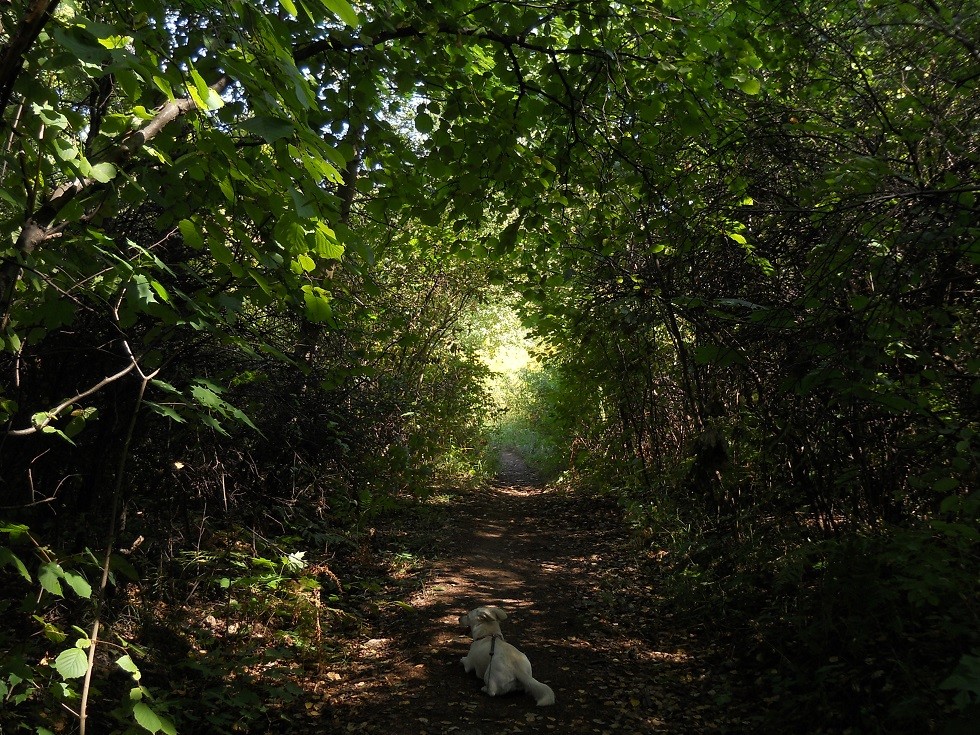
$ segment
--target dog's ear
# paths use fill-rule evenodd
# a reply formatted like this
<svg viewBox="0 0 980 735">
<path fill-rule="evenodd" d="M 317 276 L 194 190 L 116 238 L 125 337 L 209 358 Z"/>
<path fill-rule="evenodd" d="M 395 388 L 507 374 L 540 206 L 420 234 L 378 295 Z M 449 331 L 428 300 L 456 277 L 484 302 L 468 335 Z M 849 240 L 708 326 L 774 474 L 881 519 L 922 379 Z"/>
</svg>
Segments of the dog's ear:
<svg viewBox="0 0 980 735">
<path fill-rule="evenodd" d="M 491 606 L 487 608 L 487 609 L 493 617 L 495 619 L 499 621 L 506 620 L 507 616 L 506 612 L 500 608 L 495 606 Z"/>
</svg>

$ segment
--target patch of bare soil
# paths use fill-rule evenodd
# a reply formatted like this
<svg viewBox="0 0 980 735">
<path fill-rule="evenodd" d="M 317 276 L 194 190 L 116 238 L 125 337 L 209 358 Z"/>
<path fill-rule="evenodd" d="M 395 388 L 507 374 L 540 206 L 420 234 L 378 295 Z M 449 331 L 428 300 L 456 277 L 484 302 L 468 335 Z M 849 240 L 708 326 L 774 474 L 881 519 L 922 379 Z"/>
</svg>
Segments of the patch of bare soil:
<svg viewBox="0 0 980 735">
<path fill-rule="evenodd" d="M 731 707 L 734 685 L 727 677 L 723 653 L 702 642 L 697 632 L 678 630 L 668 621 L 656 618 L 655 590 L 645 584 L 638 569 L 648 553 L 632 544 L 614 503 L 544 488 L 515 455 L 505 455 L 498 483 L 464 496 L 452 508 L 437 541 L 437 560 L 431 564 L 424 587 L 411 601 L 412 609 L 398 608 L 358 641 L 345 665 L 325 674 L 311 693 L 321 732 L 487 735 L 518 733 L 680 733 L 751 732 L 754 728 Z M 540 708 L 523 692 L 493 699 L 480 691 L 483 682 L 464 672 L 460 661 L 471 641 L 457 625 L 457 616 L 481 604 L 497 604 L 510 614 L 502 626 L 505 638 L 529 655 L 536 678 L 550 685 L 556 693 L 556 706 Z"/>
</svg>

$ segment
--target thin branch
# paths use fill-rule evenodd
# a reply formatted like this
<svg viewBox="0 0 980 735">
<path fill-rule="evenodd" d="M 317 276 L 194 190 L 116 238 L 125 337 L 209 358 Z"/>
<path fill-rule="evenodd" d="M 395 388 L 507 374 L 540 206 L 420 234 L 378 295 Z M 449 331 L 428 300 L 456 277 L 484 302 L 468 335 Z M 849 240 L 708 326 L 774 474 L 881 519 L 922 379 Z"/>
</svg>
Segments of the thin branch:
<svg viewBox="0 0 980 735">
<path fill-rule="evenodd" d="M 22 20 L 18 31 L 0 51 L 0 130 L 4 125 L 1 114 L 9 102 L 14 85 L 23 67 L 25 57 L 30 50 L 41 31 L 56 10 L 60 0 L 33 0 Z"/>
<path fill-rule="evenodd" d="M 134 432 L 147 385 L 159 371 L 155 371 L 148 376 L 143 376 L 137 394 L 132 414 L 118 462 L 114 486 L 110 523 L 99 588 L 95 599 L 94 620 L 89 638 L 89 646 L 87 664 L 82 687 L 78 717 L 80 735 L 85 735 L 87 722 L 87 707 L 91 686 L 91 679 L 94 669 L 96 652 L 101 624 L 101 614 L 105 601 L 105 596 L 108 583 L 113 548 L 116 540 L 117 524 L 124 474 Z"/>
<path fill-rule="evenodd" d="M 87 390 L 63 402 L 47 412 L 47 418 L 34 426 L 23 429 L 8 430 L 7 435 L 18 436 L 30 435 L 39 431 L 52 422 L 58 415 L 62 411 L 69 406 L 93 394 L 105 386 L 122 378 L 139 365 L 133 359 L 127 367 L 115 374 L 107 377 Z"/>
</svg>

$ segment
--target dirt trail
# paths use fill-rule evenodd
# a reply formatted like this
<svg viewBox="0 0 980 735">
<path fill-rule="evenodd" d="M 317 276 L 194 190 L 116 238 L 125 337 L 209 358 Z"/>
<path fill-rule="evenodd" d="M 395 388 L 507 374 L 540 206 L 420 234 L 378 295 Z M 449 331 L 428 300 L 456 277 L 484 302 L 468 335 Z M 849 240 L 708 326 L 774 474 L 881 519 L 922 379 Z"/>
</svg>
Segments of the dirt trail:
<svg viewBox="0 0 980 735">
<path fill-rule="evenodd" d="M 494 485 L 467 496 L 454 510 L 425 589 L 412 601 L 415 611 L 403 611 L 375 638 L 365 640 L 339 679 L 325 682 L 324 724 L 333 725 L 327 732 L 482 735 L 518 733 L 671 733 L 736 732 L 740 729 L 718 715 L 720 690 L 694 651 L 699 646 L 693 635 L 669 630 L 650 619 L 649 588 L 634 589 L 634 552 L 612 503 L 585 499 L 542 488 L 516 455 L 504 455 L 502 473 Z M 458 615 L 480 604 L 498 604 L 510 614 L 501 627 L 506 638 L 529 655 L 535 676 L 555 689 L 557 705 L 538 708 L 526 693 L 490 698 L 481 692 L 482 681 L 464 673 L 459 660 L 469 648 L 469 639 L 457 626 Z"/>
</svg>

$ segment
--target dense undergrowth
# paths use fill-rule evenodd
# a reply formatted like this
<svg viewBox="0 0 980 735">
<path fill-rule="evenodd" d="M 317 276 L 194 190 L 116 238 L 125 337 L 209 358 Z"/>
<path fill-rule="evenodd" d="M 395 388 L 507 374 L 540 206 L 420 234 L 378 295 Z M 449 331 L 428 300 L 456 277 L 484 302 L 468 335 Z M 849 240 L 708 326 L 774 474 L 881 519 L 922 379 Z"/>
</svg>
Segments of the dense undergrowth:
<svg viewBox="0 0 980 735">
<path fill-rule="evenodd" d="M 809 514 L 747 506 L 698 509 L 684 495 L 693 456 L 683 457 L 673 471 L 643 487 L 636 463 L 608 460 L 609 450 L 588 452 L 582 435 L 571 443 L 568 431 L 575 410 L 556 393 L 560 378 L 537 374 L 529 384 L 524 403 L 511 414 L 503 432 L 521 454 L 547 471 L 570 454 L 576 461 L 555 479 L 563 487 L 617 498 L 636 541 L 636 556 L 660 613 L 673 624 L 710 632 L 746 689 L 757 694 L 766 732 L 861 733 L 967 733 L 977 717 L 980 656 L 978 550 L 975 528 L 957 519 L 964 509 L 906 524 L 823 524 Z M 719 479 L 746 478 L 754 468 L 727 466 Z"/>
<path fill-rule="evenodd" d="M 98 651 L 93 664 L 89 728 L 104 733 L 173 732 L 185 733 L 304 732 L 309 726 L 311 694 L 319 681 L 343 670 L 352 645 L 402 607 L 421 587 L 435 531 L 443 525 L 451 495 L 434 492 L 396 496 L 347 523 L 301 522 L 302 514 L 317 512 L 302 501 L 293 504 L 287 533 L 281 523 L 264 524 L 229 513 L 219 525 L 197 516 L 200 527 L 210 526 L 194 546 L 172 546 L 172 557 L 146 560 L 136 549 L 115 561 L 100 616 L 102 624 Z M 98 575 L 99 563 L 87 553 L 71 557 L 34 544 L 27 529 L 7 525 L 5 561 L 41 568 L 35 580 L 4 571 L 4 623 L 0 628 L 3 699 L 0 721 L 6 732 L 69 732 L 76 718 L 81 689 L 77 684 L 91 640 L 92 593 L 84 581 Z M 466 481 L 456 477 L 454 489 Z"/>
<path fill-rule="evenodd" d="M 482 424 L 490 403 L 483 383 L 488 370 L 475 356 L 481 341 L 465 320 L 480 310 L 470 271 L 449 272 L 431 260 L 408 257 L 400 268 L 372 276 L 380 303 L 361 299 L 342 317 L 359 330 L 320 332 L 316 359 L 308 370 L 283 357 L 298 336 L 273 312 L 264 314 L 264 351 L 251 348 L 251 324 L 236 325 L 236 349 L 189 334 L 167 383 L 152 386 L 164 399 L 143 403 L 122 391 L 104 393 L 94 405 L 99 414 L 119 418 L 66 438 L 49 434 L 1 445 L 9 520 L 0 524 L 0 701 L 0 727 L 6 732 L 61 732 L 73 728 L 82 707 L 88 708 L 90 733 L 266 731 L 301 703 L 299 686 L 308 666 L 322 667 L 333 644 L 341 666 L 344 650 L 332 640 L 408 597 L 423 549 L 400 545 L 393 526 L 430 524 L 444 488 L 456 491 L 485 477 Z M 38 365 L 47 367 L 62 338 L 57 332 L 33 346 Z M 33 377 L 66 394 L 77 375 L 51 372 Z M 135 410 L 141 418 L 121 445 L 109 439 Z M 97 342 L 105 325 L 93 322 L 87 340 Z M 375 526 L 382 517 L 389 532 L 376 535 Z M 39 468 L 34 451 L 52 461 Z M 49 488 L 43 499 L 29 488 Z M 379 307 L 388 318 L 376 322 Z"/>
</svg>

